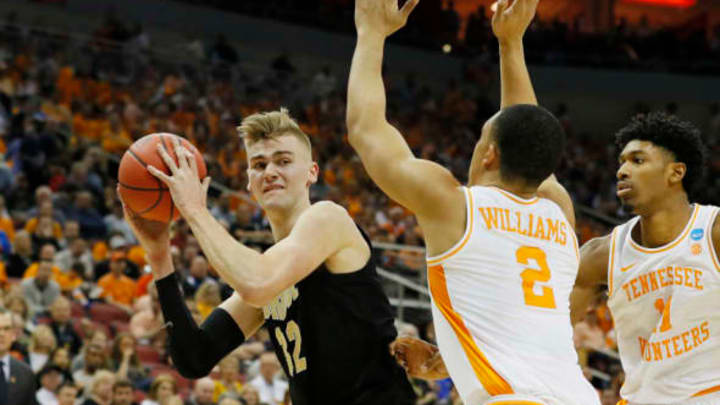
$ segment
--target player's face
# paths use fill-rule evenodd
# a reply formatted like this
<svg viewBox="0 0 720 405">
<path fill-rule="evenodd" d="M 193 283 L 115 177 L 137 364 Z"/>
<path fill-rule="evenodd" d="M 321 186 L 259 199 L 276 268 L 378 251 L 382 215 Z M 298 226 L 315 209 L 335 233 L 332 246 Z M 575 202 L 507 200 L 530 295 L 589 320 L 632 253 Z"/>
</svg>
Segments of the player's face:
<svg viewBox="0 0 720 405">
<path fill-rule="evenodd" d="M 259 204 L 265 209 L 292 209 L 300 200 L 309 198 L 309 186 L 317 181 L 317 177 L 319 170 L 317 164 L 312 161 L 309 150 L 297 137 L 290 135 L 285 135 L 276 138 L 261 140 L 248 146 L 248 157 L 249 161 L 248 174 L 249 180 L 248 189 Z"/>
<path fill-rule="evenodd" d="M 678 174 L 677 170 L 682 164 L 675 162 L 670 153 L 648 141 L 633 140 L 627 144 L 621 153 L 619 159 L 620 166 L 617 172 L 617 195 L 629 211 L 636 214 L 642 214 L 646 209 L 667 196 L 671 186 L 682 180 L 682 175 L 677 178 Z"/>
</svg>

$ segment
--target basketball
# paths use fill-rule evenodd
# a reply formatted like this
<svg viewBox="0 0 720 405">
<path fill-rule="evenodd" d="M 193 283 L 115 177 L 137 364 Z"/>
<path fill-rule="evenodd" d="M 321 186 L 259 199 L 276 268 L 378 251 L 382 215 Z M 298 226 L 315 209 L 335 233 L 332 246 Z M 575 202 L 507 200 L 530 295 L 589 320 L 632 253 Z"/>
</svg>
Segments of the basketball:
<svg viewBox="0 0 720 405">
<path fill-rule="evenodd" d="M 179 139 L 184 147 L 194 154 L 197 164 L 200 179 L 206 178 L 207 170 L 204 160 L 197 148 L 186 140 L 173 134 L 165 133 L 156 133 L 144 136 L 133 143 L 124 154 L 121 160 L 118 173 L 119 192 L 123 201 L 129 209 L 146 219 L 163 222 L 169 222 L 177 219 L 179 214 L 173 203 L 169 190 L 161 181 L 150 173 L 146 167 L 150 165 L 170 175 L 170 171 L 159 154 L 157 148 L 159 142 L 173 159 L 177 162 L 174 145 L 174 138 Z"/>
</svg>

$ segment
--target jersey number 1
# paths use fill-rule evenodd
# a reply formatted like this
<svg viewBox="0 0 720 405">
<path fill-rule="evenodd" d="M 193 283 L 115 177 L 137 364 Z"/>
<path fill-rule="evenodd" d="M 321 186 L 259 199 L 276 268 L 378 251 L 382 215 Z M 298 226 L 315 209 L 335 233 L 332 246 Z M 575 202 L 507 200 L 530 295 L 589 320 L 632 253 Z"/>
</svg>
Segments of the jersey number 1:
<svg viewBox="0 0 720 405">
<path fill-rule="evenodd" d="M 551 277 L 551 273 L 547 263 L 546 253 L 539 248 L 535 247 L 523 246 L 516 251 L 516 256 L 517 262 L 523 265 L 528 265 L 531 259 L 536 262 L 539 269 L 533 268 L 527 268 L 520 274 L 522 282 L 525 304 L 531 306 L 554 309 L 556 305 L 553 291 L 551 287 L 542 285 L 542 294 L 539 295 L 535 293 L 534 286 L 536 282 L 545 283 L 549 282 Z"/>
<path fill-rule="evenodd" d="M 305 358 L 301 356 L 302 340 L 299 325 L 294 321 L 287 322 L 285 334 L 280 327 L 275 327 L 275 332 L 276 338 L 282 348 L 290 376 L 291 377 L 304 371 L 307 369 L 307 362 Z M 294 341 L 293 355 L 291 356 L 288 350 L 288 341 L 292 342 Z"/>
</svg>

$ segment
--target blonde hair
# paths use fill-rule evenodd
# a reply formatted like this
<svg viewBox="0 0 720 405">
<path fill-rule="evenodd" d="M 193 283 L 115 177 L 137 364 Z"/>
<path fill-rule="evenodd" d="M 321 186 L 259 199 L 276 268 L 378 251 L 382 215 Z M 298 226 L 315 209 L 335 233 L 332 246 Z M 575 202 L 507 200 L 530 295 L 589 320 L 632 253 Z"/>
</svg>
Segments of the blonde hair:
<svg viewBox="0 0 720 405">
<path fill-rule="evenodd" d="M 153 400 L 157 400 L 158 391 L 161 385 L 166 382 L 170 383 L 172 385 L 173 393 L 177 394 L 178 391 L 177 382 L 173 376 L 169 374 L 159 374 L 152 382 L 148 393 L 148 397 Z"/>
<path fill-rule="evenodd" d="M 262 112 L 251 115 L 245 118 L 237 128 L 238 133 L 247 145 L 266 139 L 273 139 L 285 135 L 293 135 L 306 145 L 312 156 L 312 146 L 309 138 L 302 130 L 294 119 L 289 115 L 289 111 L 283 107 L 278 111 Z"/>
<path fill-rule="evenodd" d="M 38 325 L 32 334 L 28 348 L 29 352 L 34 352 L 42 346 L 40 342 L 40 338 L 47 338 L 51 345 L 50 347 L 43 347 L 43 349 L 47 349 L 49 355 L 57 346 L 57 342 L 54 334 L 52 330 L 49 326 L 42 324 L 44 325 Z"/>
<path fill-rule="evenodd" d="M 99 384 L 104 381 L 109 381 L 113 385 L 116 377 L 114 373 L 108 370 L 101 369 L 95 372 L 87 386 L 91 395 L 95 393 Z"/>
</svg>

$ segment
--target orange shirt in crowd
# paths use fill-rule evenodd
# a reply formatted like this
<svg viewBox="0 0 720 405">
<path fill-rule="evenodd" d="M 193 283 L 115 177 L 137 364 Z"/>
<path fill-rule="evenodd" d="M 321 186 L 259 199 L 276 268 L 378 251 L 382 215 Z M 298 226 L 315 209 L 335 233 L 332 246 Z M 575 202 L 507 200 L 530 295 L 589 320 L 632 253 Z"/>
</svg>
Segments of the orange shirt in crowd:
<svg viewBox="0 0 720 405">
<path fill-rule="evenodd" d="M 102 290 L 100 297 L 109 297 L 119 304 L 132 305 L 135 296 L 136 288 L 136 282 L 126 276 L 122 275 L 120 277 L 116 277 L 111 273 L 109 273 L 99 279 L 98 285 Z"/>
<path fill-rule="evenodd" d="M 0 230 L 4 231 L 8 237 L 11 243 L 12 242 L 13 242 L 15 234 L 14 226 L 12 220 L 8 217 L 0 217 Z"/>
<path fill-rule="evenodd" d="M 133 142 L 131 135 L 127 130 L 121 128 L 118 132 L 112 131 L 110 127 L 107 127 L 102 136 L 102 148 L 107 152 L 117 154 L 124 153 Z"/>
<path fill-rule="evenodd" d="M 81 285 L 83 280 L 80 276 L 73 272 L 68 271 L 66 272 L 53 264 L 52 271 L 52 279 L 57 282 L 63 291 L 69 291 L 73 290 Z M 40 263 L 35 262 L 28 267 L 23 275 L 23 279 L 28 278 L 35 277 Z"/>
<path fill-rule="evenodd" d="M 135 297 L 141 297 L 148 294 L 148 287 L 149 283 L 154 279 L 152 273 L 146 273 L 139 278 L 136 285 Z"/>
<path fill-rule="evenodd" d="M 24 229 L 29 233 L 32 234 L 34 233 L 37 227 L 38 222 L 38 218 L 34 217 L 27 221 Z M 53 235 L 57 240 L 62 239 L 62 227 L 57 221 L 53 221 Z"/>
<path fill-rule="evenodd" d="M 0 262 L 0 284 L 3 288 L 7 285 L 8 279 L 6 271 L 4 262 Z"/>
</svg>

